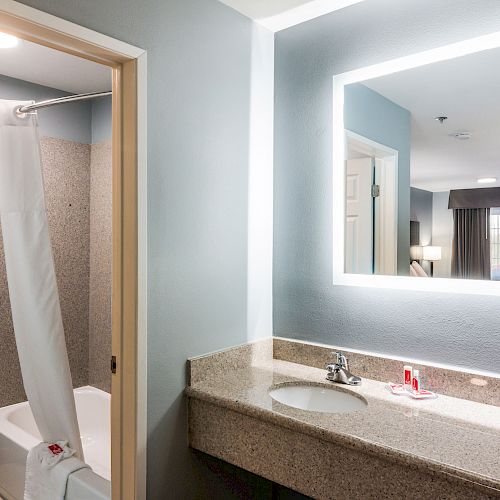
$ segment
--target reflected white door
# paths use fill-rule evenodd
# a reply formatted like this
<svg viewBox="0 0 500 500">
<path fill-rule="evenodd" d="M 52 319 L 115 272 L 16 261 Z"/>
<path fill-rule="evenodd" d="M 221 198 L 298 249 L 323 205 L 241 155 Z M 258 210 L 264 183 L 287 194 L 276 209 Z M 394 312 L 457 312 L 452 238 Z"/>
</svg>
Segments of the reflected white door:
<svg viewBox="0 0 500 500">
<path fill-rule="evenodd" d="M 373 248 L 372 233 L 373 215 L 372 211 L 373 205 L 371 189 L 372 189 L 374 164 L 372 158 L 346 160 L 346 213 L 345 236 L 345 273 L 373 274 Z"/>
</svg>

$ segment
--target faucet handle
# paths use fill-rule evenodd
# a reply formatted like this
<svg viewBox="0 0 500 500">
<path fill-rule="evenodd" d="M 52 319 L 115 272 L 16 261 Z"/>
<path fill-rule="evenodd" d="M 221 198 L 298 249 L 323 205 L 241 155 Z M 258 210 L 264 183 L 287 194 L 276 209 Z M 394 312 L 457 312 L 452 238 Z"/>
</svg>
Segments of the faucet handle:
<svg viewBox="0 0 500 500">
<path fill-rule="evenodd" d="M 337 361 L 336 361 L 338 365 L 345 369 L 348 369 L 348 361 L 344 354 L 343 353 L 339 351 L 334 353 L 336 355 L 337 359 Z"/>
</svg>

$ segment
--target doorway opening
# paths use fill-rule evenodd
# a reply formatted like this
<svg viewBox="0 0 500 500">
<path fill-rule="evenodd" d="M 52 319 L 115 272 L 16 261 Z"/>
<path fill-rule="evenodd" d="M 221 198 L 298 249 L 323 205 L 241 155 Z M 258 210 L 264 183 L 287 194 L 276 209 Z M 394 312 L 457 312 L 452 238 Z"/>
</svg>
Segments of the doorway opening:
<svg viewBox="0 0 500 500">
<path fill-rule="evenodd" d="M 146 96 L 146 54 L 143 50 L 15 2 L 11 2 L 0 8 L 0 31 L 18 38 L 23 43 L 29 43 L 61 53 L 61 57 L 70 56 L 106 66 L 112 74 L 111 83 L 112 97 L 110 151 L 112 158 L 109 184 L 111 189 L 110 242 L 112 256 L 111 275 L 111 353 L 114 360 L 114 371 L 110 376 L 111 398 L 111 494 L 113 499 L 145 498 L 146 436 L 146 364 L 147 248 Z M 8 499 L 13 498 L 0 480 L 0 494 Z M 111 374 L 111 359 L 107 359 L 106 372 Z"/>
<path fill-rule="evenodd" d="M 345 272 L 352 274 L 367 274 L 392 275 L 397 272 L 398 202 L 398 151 L 373 141 L 351 131 L 346 131 L 346 191 L 345 256 Z"/>
</svg>

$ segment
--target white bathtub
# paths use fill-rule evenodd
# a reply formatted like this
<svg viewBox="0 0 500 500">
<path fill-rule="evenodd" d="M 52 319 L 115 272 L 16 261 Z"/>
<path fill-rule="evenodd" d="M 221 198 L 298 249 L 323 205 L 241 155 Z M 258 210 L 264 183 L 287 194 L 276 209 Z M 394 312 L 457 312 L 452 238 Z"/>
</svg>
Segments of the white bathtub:
<svg viewBox="0 0 500 500">
<path fill-rule="evenodd" d="M 110 394 L 93 387 L 88 386 L 74 390 L 77 412 L 85 459 L 93 470 L 84 469 L 71 475 L 68 482 L 67 498 L 77 500 L 106 500 L 110 498 L 111 487 L 110 478 Z M 39 443 L 41 439 L 28 403 L 26 402 L 0 408 L 0 495 L 8 499 L 22 500 L 24 488 L 25 465 L 28 450 Z"/>
</svg>

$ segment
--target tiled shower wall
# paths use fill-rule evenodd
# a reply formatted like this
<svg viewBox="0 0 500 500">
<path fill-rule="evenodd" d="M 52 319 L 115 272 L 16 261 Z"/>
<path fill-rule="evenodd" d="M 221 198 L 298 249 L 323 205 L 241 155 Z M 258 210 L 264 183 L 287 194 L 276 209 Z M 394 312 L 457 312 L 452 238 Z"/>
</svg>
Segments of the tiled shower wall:
<svg viewBox="0 0 500 500">
<path fill-rule="evenodd" d="M 111 141 L 106 141 L 91 145 L 90 202 L 90 260 L 89 331 L 89 384 L 104 390 L 110 393 L 111 321 L 112 226 L 112 190 Z"/>
<path fill-rule="evenodd" d="M 92 145 L 72 141 L 45 137 L 40 140 L 48 217 L 68 353 L 74 387 L 91 384 L 109 391 L 110 380 L 109 361 L 111 346 L 111 150 L 109 142 Z M 0 235 L 0 407 L 25 400 L 11 317 L 3 253 L 3 246 Z"/>
</svg>

